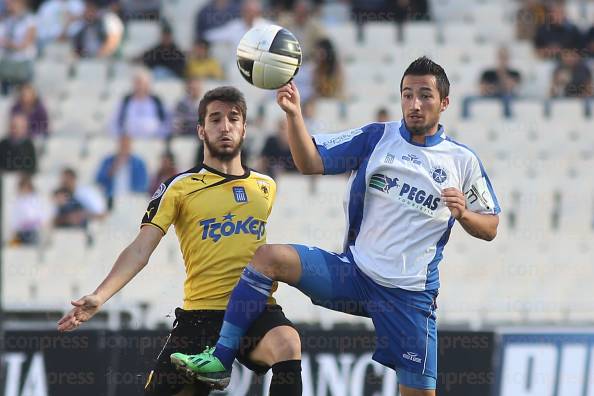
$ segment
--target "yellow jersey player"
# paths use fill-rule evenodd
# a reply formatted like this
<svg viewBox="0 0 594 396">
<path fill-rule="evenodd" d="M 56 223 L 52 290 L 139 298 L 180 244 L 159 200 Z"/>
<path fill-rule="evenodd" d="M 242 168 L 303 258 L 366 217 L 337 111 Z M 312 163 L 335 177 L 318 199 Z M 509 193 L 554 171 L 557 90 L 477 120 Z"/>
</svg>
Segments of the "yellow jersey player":
<svg viewBox="0 0 594 396">
<path fill-rule="evenodd" d="M 154 194 L 144 215 L 138 236 L 119 256 L 109 274 L 93 293 L 71 303 L 75 307 L 58 322 L 58 330 L 63 331 L 74 330 L 94 315 L 102 305 L 133 278 L 147 263 L 151 254 L 170 227 L 174 225 L 183 255 L 186 273 L 183 308 L 177 308 L 173 328 L 146 383 L 145 395 L 208 395 L 213 385 L 185 375 L 183 368 L 169 357 L 174 352 L 195 354 L 213 345 L 223 324 L 224 313 L 233 288 L 240 278 L 257 283 L 250 268 L 244 264 L 250 261 L 256 249 L 266 242 L 266 223 L 275 198 L 276 186 L 271 178 L 244 167 L 241 163 L 241 148 L 246 132 L 246 104 L 243 94 L 233 87 L 219 87 L 206 93 L 199 105 L 198 137 L 204 142 L 204 162 L 196 167 L 173 177 L 162 184 Z M 241 342 L 238 361 L 258 374 L 264 374 L 272 367 L 273 373 L 269 395 L 301 395 L 301 347 L 298 333 L 269 293 L 264 315 L 257 319 Z"/>
</svg>

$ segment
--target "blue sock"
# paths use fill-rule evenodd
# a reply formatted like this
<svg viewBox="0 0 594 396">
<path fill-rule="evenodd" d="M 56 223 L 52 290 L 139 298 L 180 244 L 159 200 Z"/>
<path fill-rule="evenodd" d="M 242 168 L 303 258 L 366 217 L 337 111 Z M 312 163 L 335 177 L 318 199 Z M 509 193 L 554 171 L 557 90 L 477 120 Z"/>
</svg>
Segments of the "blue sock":
<svg viewBox="0 0 594 396">
<path fill-rule="evenodd" d="M 247 331 L 256 318 L 258 318 L 264 310 L 274 282 L 271 279 L 255 270 L 250 263 L 244 270 L 238 283 L 233 290 L 225 313 L 224 320 L 214 354 L 228 370 L 232 365 L 240 345 L 241 338 Z"/>
</svg>

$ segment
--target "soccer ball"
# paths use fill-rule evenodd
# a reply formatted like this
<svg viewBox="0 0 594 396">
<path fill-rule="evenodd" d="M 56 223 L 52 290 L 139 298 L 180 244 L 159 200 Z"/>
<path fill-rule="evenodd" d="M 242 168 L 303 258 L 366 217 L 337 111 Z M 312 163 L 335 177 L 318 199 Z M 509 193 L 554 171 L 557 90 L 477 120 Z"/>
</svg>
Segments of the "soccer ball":
<svg viewBox="0 0 594 396">
<path fill-rule="evenodd" d="M 298 71 L 302 61 L 302 51 L 299 43 L 293 34 L 283 27 L 275 25 L 256 26 L 244 34 L 237 48 L 237 65 L 241 75 L 251 84 L 262 89 L 277 89 L 291 81 Z"/>
</svg>

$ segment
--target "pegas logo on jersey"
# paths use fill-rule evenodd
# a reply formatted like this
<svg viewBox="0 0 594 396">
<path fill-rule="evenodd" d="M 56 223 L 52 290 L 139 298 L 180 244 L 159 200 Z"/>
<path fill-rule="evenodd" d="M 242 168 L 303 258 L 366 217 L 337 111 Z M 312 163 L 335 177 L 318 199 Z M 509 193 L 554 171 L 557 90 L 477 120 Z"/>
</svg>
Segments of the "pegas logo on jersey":
<svg viewBox="0 0 594 396">
<path fill-rule="evenodd" d="M 211 239 L 216 243 L 222 238 L 240 234 L 248 234 L 255 235 L 257 240 L 260 240 L 265 234 L 265 230 L 266 222 L 254 218 L 250 216 L 246 219 L 233 221 L 234 215 L 230 213 L 222 217 L 222 221 L 219 221 L 215 218 L 211 218 L 200 221 L 200 226 L 202 226 L 202 240 Z"/>
<path fill-rule="evenodd" d="M 396 194 L 398 201 L 416 209 L 430 216 L 434 216 L 434 212 L 437 208 L 441 199 L 440 197 L 435 197 L 424 190 L 411 185 L 396 178 L 391 178 L 382 174 L 375 174 L 370 178 L 369 187 L 382 192 L 388 195 L 392 195 Z"/>
</svg>

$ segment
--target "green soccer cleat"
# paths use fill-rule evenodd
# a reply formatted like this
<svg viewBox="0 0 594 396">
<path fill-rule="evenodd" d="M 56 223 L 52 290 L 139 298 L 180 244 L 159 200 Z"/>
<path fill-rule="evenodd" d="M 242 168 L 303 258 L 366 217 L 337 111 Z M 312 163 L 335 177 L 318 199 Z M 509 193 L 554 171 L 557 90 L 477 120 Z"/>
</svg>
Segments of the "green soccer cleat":
<svg viewBox="0 0 594 396">
<path fill-rule="evenodd" d="M 209 384 L 215 388 L 221 390 L 225 388 L 229 385 L 231 374 L 231 370 L 226 369 L 217 357 L 213 356 L 214 348 L 207 347 L 202 353 L 195 355 L 188 355 L 181 353 L 174 353 L 170 355 L 171 363 L 175 365 L 177 370 L 183 372 L 190 377 Z"/>
</svg>

